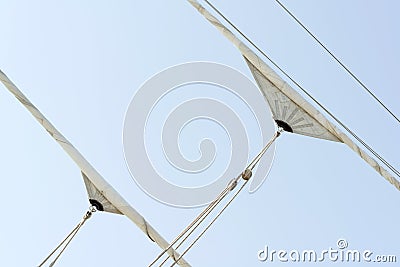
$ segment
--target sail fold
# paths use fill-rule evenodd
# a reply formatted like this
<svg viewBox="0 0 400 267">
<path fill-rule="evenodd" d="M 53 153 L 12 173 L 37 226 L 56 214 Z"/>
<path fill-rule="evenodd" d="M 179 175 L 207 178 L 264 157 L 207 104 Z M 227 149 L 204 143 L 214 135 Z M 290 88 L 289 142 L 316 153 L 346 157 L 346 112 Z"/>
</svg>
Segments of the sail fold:
<svg viewBox="0 0 400 267">
<path fill-rule="evenodd" d="M 85 185 L 91 205 L 95 206 L 97 210 L 109 212 L 111 213 L 122 214 L 114 205 L 110 203 L 100 190 L 98 190 L 95 186 L 88 178 L 83 172 L 81 172 Z"/>
<path fill-rule="evenodd" d="M 310 115 L 299 105 L 295 103 L 272 83 L 250 62 L 245 58 L 246 61 L 260 89 L 268 103 L 273 115 L 273 119 L 277 122 L 277 124 L 287 131 L 308 136 L 340 142 L 340 140 Z"/>
<path fill-rule="evenodd" d="M 374 159 L 369 154 L 364 151 L 344 133 L 330 121 L 288 84 L 270 67 L 251 49 L 238 38 L 214 16 L 208 11 L 196 0 L 188 0 L 189 3 L 213 25 L 229 40 L 237 47 L 245 59 L 259 87 L 270 107 L 276 121 L 278 125 L 292 132 L 310 136 L 344 143 L 348 146 L 359 156 L 382 176 L 400 191 L 400 182 L 395 178 Z"/>
<path fill-rule="evenodd" d="M 78 166 L 84 175 L 84 179 L 89 196 L 91 198 L 95 199 L 103 205 L 103 210 L 115 213 L 121 213 L 128 217 L 133 222 L 153 241 L 159 245 L 163 250 L 169 246 L 169 244 L 143 217 L 116 191 L 97 171 L 83 156 L 47 119 L 25 96 L 12 82 L 0 69 L 0 80 L 4 85 L 29 111 L 53 138 L 64 150 Z M 179 254 L 174 249 L 170 248 L 167 252 L 173 258 L 178 258 Z M 180 259 L 177 265 L 186 266 L 190 266 L 184 259 Z"/>
</svg>

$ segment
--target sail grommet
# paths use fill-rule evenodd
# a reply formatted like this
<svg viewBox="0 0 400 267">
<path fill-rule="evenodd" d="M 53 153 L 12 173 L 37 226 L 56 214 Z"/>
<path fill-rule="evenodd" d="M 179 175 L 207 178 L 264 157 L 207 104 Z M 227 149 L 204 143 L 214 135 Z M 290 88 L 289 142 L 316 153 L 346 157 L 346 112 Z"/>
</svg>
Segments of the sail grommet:
<svg viewBox="0 0 400 267">
<path fill-rule="evenodd" d="M 89 205 L 89 211 L 93 213 L 98 211 L 97 207 L 95 205 L 91 205 L 90 207 Z"/>
<path fill-rule="evenodd" d="M 282 120 L 275 119 L 276 125 L 277 123 L 278 128 L 282 129 L 284 131 L 293 133 L 293 128 L 286 122 Z"/>
<path fill-rule="evenodd" d="M 100 202 L 95 199 L 89 199 L 89 201 L 91 205 L 91 207 L 92 207 L 99 211 L 104 211 L 104 207 L 103 206 Z"/>
</svg>

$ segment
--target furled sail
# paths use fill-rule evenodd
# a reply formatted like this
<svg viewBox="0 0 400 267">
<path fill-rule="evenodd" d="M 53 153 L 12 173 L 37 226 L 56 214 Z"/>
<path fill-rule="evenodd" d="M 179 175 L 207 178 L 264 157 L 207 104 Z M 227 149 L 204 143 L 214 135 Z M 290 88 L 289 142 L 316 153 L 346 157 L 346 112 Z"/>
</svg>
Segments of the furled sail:
<svg viewBox="0 0 400 267">
<path fill-rule="evenodd" d="M 193 6 L 213 25 L 228 39 L 238 48 L 244 57 L 259 87 L 269 104 L 275 120 L 279 126 L 291 132 L 324 139 L 341 142 L 345 143 L 365 161 L 370 165 L 383 177 L 400 190 L 400 182 L 396 179 L 375 160 L 365 152 L 337 127 L 333 124 L 289 85 L 270 67 L 216 18 L 209 12 L 196 0 L 187 0 Z"/>
<path fill-rule="evenodd" d="M 112 213 L 121 214 L 121 212 L 104 196 L 102 192 L 99 191 L 84 173 L 82 172 L 83 181 L 84 181 L 86 188 L 90 204 L 94 206 L 97 210 L 102 211 L 104 211 Z"/>
<path fill-rule="evenodd" d="M 29 111 L 74 161 L 81 170 L 91 203 L 97 204 L 96 208 L 102 209 L 108 212 L 119 213 L 125 215 L 133 222 L 153 241 L 159 245 L 162 249 L 166 249 L 169 245 L 167 241 L 117 192 L 97 171 L 68 140 L 47 120 L 44 116 L 25 96 L 0 69 L 0 80 L 5 86 Z M 179 254 L 172 248 L 167 251 L 170 256 L 175 259 L 179 258 Z M 182 266 L 190 266 L 183 258 L 177 262 Z"/>
<path fill-rule="evenodd" d="M 244 57 L 257 83 L 269 105 L 273 115 L 273 117 L 277 124 L 287 131 L 308 136 L 340 142 L 338 138 L 330 132 L 320 123 L 310 115 L 299 105 L 295 103 L 285 94 L 281 91 L 259 71 L 260 70 Z"/>
</svg>

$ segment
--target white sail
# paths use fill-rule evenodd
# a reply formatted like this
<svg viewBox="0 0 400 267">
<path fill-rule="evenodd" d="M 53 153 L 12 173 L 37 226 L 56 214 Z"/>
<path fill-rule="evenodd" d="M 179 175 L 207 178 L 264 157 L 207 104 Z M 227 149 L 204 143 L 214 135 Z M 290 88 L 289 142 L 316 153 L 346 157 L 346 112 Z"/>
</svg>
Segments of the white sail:
<svg viewBox="0 0 400 267">
<path fill-rule="evenodd" d="M 261 90 L 270 106 L 276 120 L 281 121 L 288 125 L 292 132 L 325 139 L 342 142 L 346 144 L 383 177 L 392 184 L 400 191 L 400 182 L 396 179 L 375 160 L 364 151 L 337 127 L 333 124 L 289 85 L 271 68 L 246 45 L 238 38 L 215 17 L 209 12 L 196 0 L 187 0 L 193 6 L 213 25 L 228 39 L 239 49 L 247 62 Z M 289 116 L 289 112 L 294 112 L 298 109 L 293 116 L 299 116 L 300 121 L 295 121 L 298 123 L 294 123 L 285 116 Z M 284 117 L 282 115 L 284 111 L 286 112 Z"/>
<path fill-rule="evenodd" d="M 116 213 L 120 213 L 126 216 L 140 228 L 149 238 L 160 246 L 164 250 L 170 245 L 136 210 L 131 206 L 126 201 L 97 171 L 80 153 L 43 115 L 25 96 L 0 69 L 0 80 L 5 86 L 29 111 L 75 162 L 81 170 L 88 193 L 90 199 L 94 200 L 100 203 L 104 211 Z M 171 247 L 167 252 L 172 258 L 177 259 L 180 255 Z M 190 266 L 183 258 L 177 263 L 181 266 Z"/>
<path fill-rule="evenodd" d="M 257 83 L 269 105 L 273 115 L 274 120 L 287 131 L 308 136 L 340 142 L 338 138 L 330 132 L 299 105 L 295 103 L 285 94 L 280 90 L 259 71 L 260 70 L 245 58 L 246 61 Z"/>
</svg>

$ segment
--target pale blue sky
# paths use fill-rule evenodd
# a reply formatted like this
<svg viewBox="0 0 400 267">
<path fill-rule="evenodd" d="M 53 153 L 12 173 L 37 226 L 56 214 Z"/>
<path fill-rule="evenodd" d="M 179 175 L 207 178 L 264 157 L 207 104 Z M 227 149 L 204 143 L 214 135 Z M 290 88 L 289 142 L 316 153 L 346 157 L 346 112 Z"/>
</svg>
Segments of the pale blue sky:
<svg viewBox="0 0 400 267">
<path fill-rule="evenodd" d="M 212 61 L 232 66 L 252 78 L 238 50 L 206 21 L 185 1 L 113 1 L 6 1 L 0 0 L 1 16 L 0 67 L 48 118 L 82 153 L 95 167 L 167 240 L 172 240 L 200 210 L 178 209 L 163 205 L 144 194 L 132 180 L 125 164 L 122 147 L 122 125 L 126 109 L 134 93 L 145 80 L 166 67 L 190 61 Z M 255 194 L 243 193 L 199 243 L 185 257 L 194 266 L 255 266 L 276 265 L 257 261 L 257 251 L 267 245 L 273 249 L 310 249 L 321 250 L 335 247 L 338 238 L 346 238 L 351 249 L 369 249 L 378 254 L 395 254 L 400 259 L 398 226 L 400 222 L 398 210 L 400 193 L 345 145 L 286 133 L 278 142 L 274 164 L 267 180 Z M 2 123 L 0 138 L 2 220 L 0 224 L 0 266 L 33 266 L 39 263 L 76 224 L 88 207 L 85 189 L 78 168 L 15 98 L 1 85 L 0 96 L 0 119 Z M 327 107 L 398 169 L 400 125 L 386 113 L 305 34 L 282 10 L 273 0 L 260 1 L 212 1 L 244 32 Z M 400 58 L 399 3 L 395 1 L 282 1 L 396 113 L 400 116 L 398 81 Z M 84 226 L 56 266 L 145 266 L 161 251 L 135 225 L 122 216 L 98 213 Z"/>
</svg>

